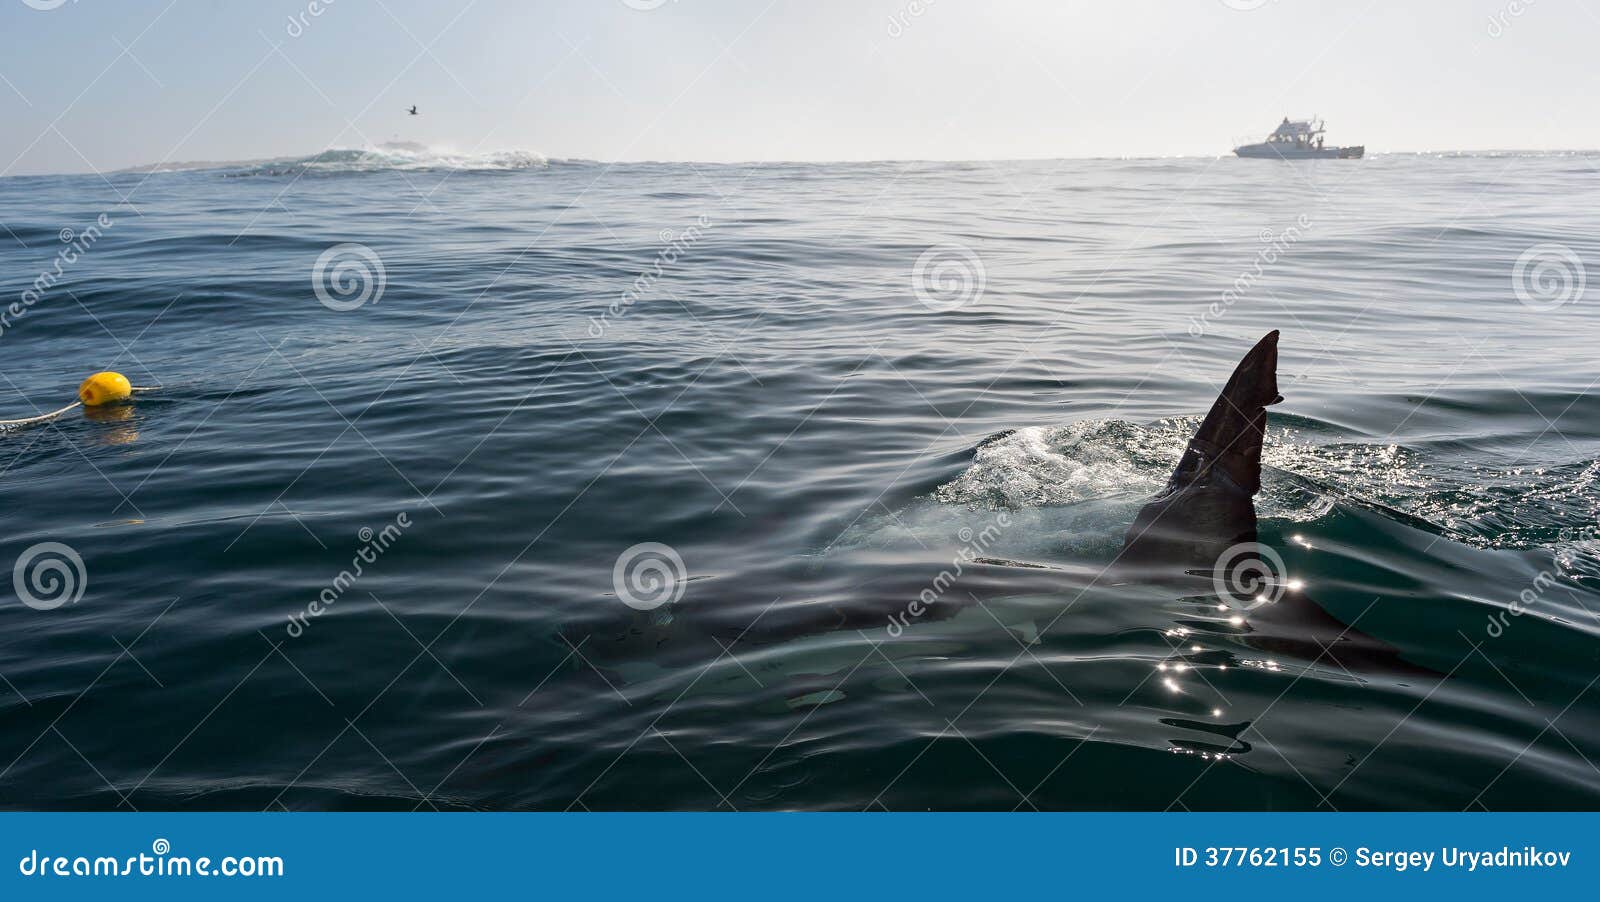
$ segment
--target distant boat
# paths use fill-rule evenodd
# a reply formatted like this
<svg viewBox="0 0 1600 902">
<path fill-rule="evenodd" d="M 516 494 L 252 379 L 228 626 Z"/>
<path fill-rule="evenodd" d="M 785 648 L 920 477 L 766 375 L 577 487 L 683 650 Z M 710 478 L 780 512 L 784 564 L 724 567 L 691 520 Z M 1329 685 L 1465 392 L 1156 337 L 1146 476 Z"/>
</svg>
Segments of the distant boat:
<svg viewBox="0 0 1600 902">
<path fill-rule="evenodd" d="M 1315 119 L 1290 121 L 1287 117 L 1268 137 L 1265 142 L 1237 147 L 1234 151 L 1239 157 L 1254 158 L 1301 159 L 1358 159 L 1364 156 L 1364 146 L 1325 146 L 1323 121 Z"/>
</svg>

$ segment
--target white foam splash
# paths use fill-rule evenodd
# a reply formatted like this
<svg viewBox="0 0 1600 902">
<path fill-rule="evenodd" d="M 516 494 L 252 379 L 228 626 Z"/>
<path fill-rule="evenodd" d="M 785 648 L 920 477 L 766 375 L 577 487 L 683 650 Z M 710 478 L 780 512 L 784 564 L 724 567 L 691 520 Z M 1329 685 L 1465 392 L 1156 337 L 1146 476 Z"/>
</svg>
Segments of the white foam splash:
<svg viewBox="0 0 1600 902">
<path fill-rule="evenodd" d="M 944 503 L 992 509 L 1012 509 L 1069 504 L 1131 492 L 1152 493 L 1164 484 L 1194 425 L 1186 420 L 1166 420 L 1145 427 L 1118 420 L 1090 420 L 1059 427 L 1028 427 L 992 438 L 978 447 L 972 465 L 953 481 L 935 490 L 935 498 Z"/>
<path fill-rule="evenodd" d="M 464 151 L 449 147 L 433 147 L 413 142 L 388 142 L 359 148 L 331 148 L 309 156 L 229 161 L 198 161 L 135 167 L 128 172 L 177 172 L 211 170 L 230 170 L 229 175 L 244 176 L 298 175 L 304 173 L 346 173 L 397 171 L 511 171 L 546 168 L 550 163 L 544 155 L 524 149 L 504 149 L 488 151 Z"/>
<path fill-rule="evenodd" d="M 544 167 L 549 163 L 543 155 L 529 151 L 516 149 L 481 152 L 465 152 L 444 148 L 432 148 L 420 144 L 397 142 L 359 149 L 333 149 L 286 164 L 316 171 L 332 171 L 430 170 L 435 169 L 485 171 L 512 170 Z"/>
<path fill-rule="evenodd" d="M 1600 543 L 1594 524 L 1600 516 L 1600 461 L 1552 466 L 1462 464 L 1390 443 L 1320 442 L 1303 438 L 1291 428 L 1269 429 L 1262 460 L 1270 469 L 1295 474 L 1300 480 L 1287 480 L 1268 472 L 1256 505 L 1261 516 L 1301 522 L 1326 516 L 1335 499 L 1349 499 L 1399 511 L 1432 524 L 1466 544 L 1497 548 L 1557 547 L 1590 558 Z M 1162 488 L 1199 420 L 1188 416 L 1141 425 L 1115 420 L 1091 420 L 1058 427 L 1029 427 L 996 436 L 980 444 L 968 469 L 933 493 L 935 501 L 969 508 L 1016 511 L 1068 505 L 1128 495 L 1146 496 Z M 1585 541 L 1572 542 L 1573 533 L 1588 525 Z"/>
</svg>

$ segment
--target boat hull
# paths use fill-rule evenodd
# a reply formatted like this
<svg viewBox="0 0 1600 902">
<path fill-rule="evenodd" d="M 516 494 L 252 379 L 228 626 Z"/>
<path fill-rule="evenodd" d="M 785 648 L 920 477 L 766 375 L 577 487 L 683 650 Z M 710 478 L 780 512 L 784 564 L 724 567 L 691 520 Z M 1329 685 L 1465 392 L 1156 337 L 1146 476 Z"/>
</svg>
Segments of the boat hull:
<svg viewBox="0 0 1600 902">
<path fill-rule="evenodd" d="M 1270 142 L 1237 147 L 1234 151 L 1239 157 L 1250 158 L 1283 159 L 1361 159 L 1364 155 L 1364 146 L 1330 147 L 1315 148 L 1307 147 L 1285 147 Z"/>
</svg>

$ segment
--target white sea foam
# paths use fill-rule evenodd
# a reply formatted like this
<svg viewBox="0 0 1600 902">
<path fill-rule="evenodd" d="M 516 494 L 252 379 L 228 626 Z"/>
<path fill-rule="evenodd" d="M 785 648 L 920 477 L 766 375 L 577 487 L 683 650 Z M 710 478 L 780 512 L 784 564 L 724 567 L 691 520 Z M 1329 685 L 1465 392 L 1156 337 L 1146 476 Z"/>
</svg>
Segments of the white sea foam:
<svg viewBox="0 0 1600 902">
<path fill-rule="evenodd" d="M 357 149 L 333 149 L 286 164 L 317 171 L 332 171 L 430 170 L 435 169 L 487 171 L 541 168 L 549 164 L 543 155 L 526 150 L 512 149 L 482 152 L 430 147 L 413 143 L 387 143 L 372 147 Z"/>
<path fill-rule="evenodd" d="M 1290 428 L 1268 430 L 1262 460 L 1268 470 L 1256 505 L 1262 517 L 1304 522 L 1323 517 L 1339 499 L 1397 511 L 1427 522 L 1467 544 L 1498 548 L 1559 547 L 1584 556 L 1593 548 L 1568 539 L 1578 526 L 1592 524 L 1600 513 L 1600 463 L 1586 461 L 1558 467 L 1476 465 L 1468 468 L 1430 459 L 1427 454 L 1391 443 L 1321 442 L 1306 439 Z M 1091 420 L 1058 427 L 1028 427 L 995 436 L 980 444 L 968 469 L 933 493 L 935 501 L 967 508 L 1016 511 L 1073 505 L 1093 500 L 1151 495 L 1163 486 L 1199 420 L 1188 416 L 1142 425 L 1116 420 Z"/>
<path fill-rule="evenodd" d="M 205 170 L 234 170 L 240 175 L 401 171 L 509 171 L 544 168 L 550 164 L 544 155 L 525 149 L 465 150 L 449 147 L 435 147 L 413 142 L 388 142 L 359 148 L 332 148 L 307 156 L 228 161 L 167 162 L 135 168 L 129 171 L 170 172 Z"/>
<path fill-rule="evenodd" d="M 1186 420 L 1166 420 L 1145 427 L 1119 420 L 1090 420 L 1057 427 L 1027 427 L 988 439 L 976 449 L 974 462 L 960 477 L 936 490 L 935 497 L 945 503 L 997 509 L 1011 509 L 1068 504 L 1130 492 L 1149 494 L 1162 487 L 1193 426 Z"/>
</svg>

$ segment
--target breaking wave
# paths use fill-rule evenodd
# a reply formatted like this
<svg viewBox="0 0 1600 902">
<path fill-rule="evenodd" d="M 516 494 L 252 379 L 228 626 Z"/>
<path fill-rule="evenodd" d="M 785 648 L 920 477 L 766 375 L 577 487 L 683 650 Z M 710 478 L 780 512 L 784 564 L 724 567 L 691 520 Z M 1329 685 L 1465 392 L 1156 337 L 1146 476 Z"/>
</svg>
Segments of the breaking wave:
<svg viewBox="0 0 1600 902">
<path fill-rule="evenodd" d="M 521 149 L 505 149 L 483 152 L 431 147 L 413 142 L 390 142 L 362 148 L 333 148 L 307 156 L 221 162 L 213 161 L 166 163 L 133 168 L 132 172 L 174 172 L 222 170 L 227 177 L 269 176 L 406 171 L 447 171 L 480 172 L 514 171 L 547 168 L 550 162 L 543 154 Z"/>
<path fill-rule="evenodd" d="M 324 172 L 329 173 L 356 172 L 451 170 L 466 171 L 508 171 L 543 168 L 549 163 L 543 155 L 529 151 L 513 149 L 479 153 L 429 148 L 420 144 L 390 143 L 362 149 L 331 149 L 307 157 L 285 161 L 275 161 L 242 170 L 240 174 L 259 175 L 274 175 Z"/>
</svg>

